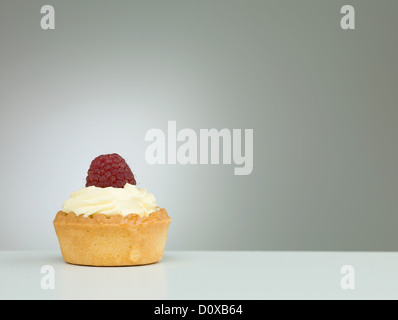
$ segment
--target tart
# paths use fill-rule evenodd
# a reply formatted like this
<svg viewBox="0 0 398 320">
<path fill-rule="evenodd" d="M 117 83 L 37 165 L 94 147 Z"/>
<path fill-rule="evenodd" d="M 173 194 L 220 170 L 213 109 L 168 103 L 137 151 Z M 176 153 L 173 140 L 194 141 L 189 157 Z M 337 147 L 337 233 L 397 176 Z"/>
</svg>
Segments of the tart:
<svg viewBox="0 0 398 320">
<path fill-rule="evenodd" d="M 167 237 L 168 229 L 171 219 L 165 209 L 157 207 L 155 197 L 144 189 L 131 184 L 136 182 L 130 173 L 121 174 L 119 170 L 126 171 L 130 170 L 128 166 L 111 165 L 111 170 L 105 160 L 111 158 L 112 163 L 118 164 L 123 158 L 116 154 L 103 155 L 98 165 L 98 157 L 93 161 L 88 173 L 86 187 L 71 193 L 70 198 L 65 201 L 61 210 L 57 213 L 53 222 L 63 258 L 66 262 L 79 265 L 102 266 L 128 266 L 149 264 L 158 262 L 163 258 Z M 106 179 L 100 178 L 106 175 Z M 110 171 L 111 175 L 105 173 Z M 96 171 L 96 167 L 101 168 Z"/>
</svg>

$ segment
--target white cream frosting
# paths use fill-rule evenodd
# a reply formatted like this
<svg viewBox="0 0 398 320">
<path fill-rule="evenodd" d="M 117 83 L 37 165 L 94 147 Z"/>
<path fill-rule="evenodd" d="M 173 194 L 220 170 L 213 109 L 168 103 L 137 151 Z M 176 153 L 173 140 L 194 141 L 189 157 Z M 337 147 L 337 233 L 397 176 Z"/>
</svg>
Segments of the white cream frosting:
<svg viewBox="0 0 398 320">
<path fill-rule="evenodd" d="M 62 211 L 66 213 L 74 213 L 78 216 L 83 215 L 86 217 L 96 214 L 115 215 L 120 214 L 118 215 L 126 216 L 132 213 L 142 216 L 147 216 L 151 213 L 156 211 L 159 209 L 156 204 L 156 200 L 153 194 L 147 192 L 147 190 L 143 188 L 139 188 L 133 185 L 127 183 L 123 188 L 117 188 L 111 187 L 103 188 L 92 186 L 84 188 L 70 194 L 70 198 L 63 202 Z"/>
</svg>

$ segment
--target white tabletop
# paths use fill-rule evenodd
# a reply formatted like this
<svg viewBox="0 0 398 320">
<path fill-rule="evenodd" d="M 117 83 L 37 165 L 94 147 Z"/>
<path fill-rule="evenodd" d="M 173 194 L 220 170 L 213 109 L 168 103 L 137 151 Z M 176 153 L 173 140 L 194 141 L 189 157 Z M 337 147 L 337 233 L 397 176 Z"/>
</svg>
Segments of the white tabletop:
<svg viewBox="0 0 398 320">
<path fill-rule="evenodd" d="M 144 266 L 130 267 L 90 267 L 70 265 L 64 262 L 59 252 L 55 251 L 0 251 L 0 299 L 202 299 L 364 299 L 398 299 L 398 253 L 374 252 L 266 252 L 240 251 L 167 251 L 161 263 Z M 342 289 L 340 280 L 347 280 L 349 275 L 349 285 L 355 285 L 355 289 Z M 343 274 L 340 269 L 345 265 L 353 266 L 355 273 Z"/>
</svg>

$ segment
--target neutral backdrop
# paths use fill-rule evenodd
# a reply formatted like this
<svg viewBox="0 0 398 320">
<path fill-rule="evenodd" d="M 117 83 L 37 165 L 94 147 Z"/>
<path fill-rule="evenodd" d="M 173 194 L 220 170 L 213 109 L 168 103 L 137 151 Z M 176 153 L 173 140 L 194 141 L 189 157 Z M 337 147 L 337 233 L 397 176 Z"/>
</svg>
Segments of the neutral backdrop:
<svg viewBox="0 0 398 320">
<path fill-rule="evenodd" d="M 135 174 L 138 185 L 155 194 L 159 205 L 166 208 L 172 219 L 166 249 L 250 250 L 398 250 L 398 1 L 295 1 L 214 0 L 76 1 L 0 0 L 0 249 L 57 249 L 58 244 L 52 224 L 53 218 L 71 192 L 83 187 L 90 161 L 100 154 L 116 152 L 125 157 Z M 197 132 L 202 128 L 254 129 L 254 170 L 250 176 L 234 176 L 232 165 L 148 165 L 145 160 L 145 133 L 152 128 L 166 129 L 169 120 L 177 121 L 177 129 L 191 128 Z M 357 29 L 344 31 L 340 26 L 340 8 L 347 2 L 355 7 Z M 45 3 L 55 6 L 55 30 L 42 30 L 40 9 Z"/>
</svg>

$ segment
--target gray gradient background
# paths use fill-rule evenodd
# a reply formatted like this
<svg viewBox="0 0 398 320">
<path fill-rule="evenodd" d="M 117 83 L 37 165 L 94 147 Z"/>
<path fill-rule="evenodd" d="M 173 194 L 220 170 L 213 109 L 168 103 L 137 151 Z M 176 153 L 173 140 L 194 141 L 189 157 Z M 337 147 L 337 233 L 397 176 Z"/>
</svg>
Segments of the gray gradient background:
<svg viewBox="0 0 398 320">
<path fill-rule="evenodd" d="M 135 173 L 139 184 L 155 194 L 159 205 L 166 208 L 173 219 L 166 249 L 320 250 L 398 250 L 398 18 L 398 1 L 237 1 L 233 0 L 102 1 L 0 1 L 0 187 L 1 203 L 0 226 L 0 249 L 54 249 L 59 247 L 51 222 L 69 193 L 84 186 L 86 173 L 92 159 L 99 154 L 117 152 L 126 158 Z M 167 120 L 177 120 L 177 129 L 224 128 L 254 128 L 254 170 L 250 176 L 234 176 L 232 165 L 148 165 L 145 161 L 145 132 L 153 127 L 167 131 Z M 356 8 L 356 31 L 343 31 L 340 27 L 340 6 L 348 3 Z M 46 4 L 54 5 L 56 12 L 56 30 L 43 32 L 40 27 L 40 7 Z"/>
</svg>

